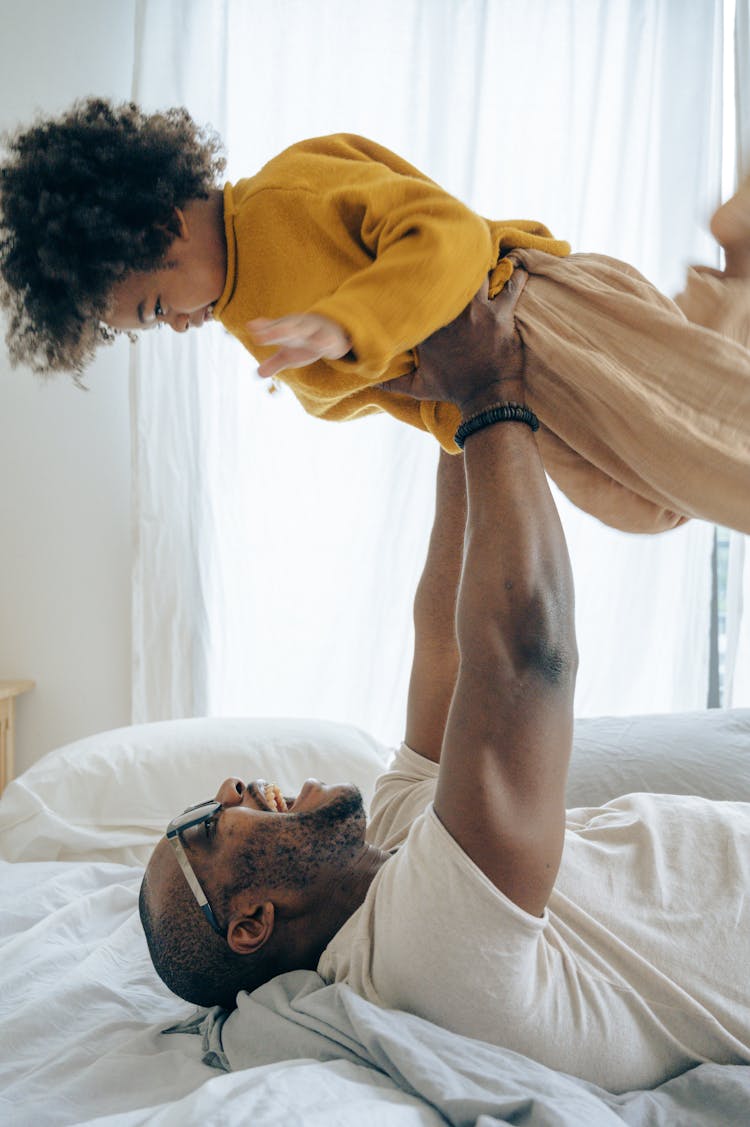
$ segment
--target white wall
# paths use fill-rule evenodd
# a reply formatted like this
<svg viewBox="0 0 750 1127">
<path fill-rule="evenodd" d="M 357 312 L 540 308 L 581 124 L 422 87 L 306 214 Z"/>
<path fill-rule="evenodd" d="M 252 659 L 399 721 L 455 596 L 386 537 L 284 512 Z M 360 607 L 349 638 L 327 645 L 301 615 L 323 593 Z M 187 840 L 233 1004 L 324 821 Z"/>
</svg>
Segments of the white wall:
<svg viewBox="0 0 750 1127">
<path fill-rule="evenodd" d="M 122 340 L 102 354 L 89 373 L 89 393 L 80 392 L 64 376 L 45 384 L 24 369 L 11 370 L 4 347 L 0 347 L 0 680 L 21 677 L 35 679 L 37 688 L 17 702 L 16 760 L 18 773 L 51 748 L 99 730 L 130 722 L 130 457 L 127 342 Z M 135 0 L 24 0 L 24 4 L 0 0 L 0 129 L 29 121 L 37 111 L 57 113 L 78 97 L 92 93 L 127 100 L 132 77 Z"/>
</svg>

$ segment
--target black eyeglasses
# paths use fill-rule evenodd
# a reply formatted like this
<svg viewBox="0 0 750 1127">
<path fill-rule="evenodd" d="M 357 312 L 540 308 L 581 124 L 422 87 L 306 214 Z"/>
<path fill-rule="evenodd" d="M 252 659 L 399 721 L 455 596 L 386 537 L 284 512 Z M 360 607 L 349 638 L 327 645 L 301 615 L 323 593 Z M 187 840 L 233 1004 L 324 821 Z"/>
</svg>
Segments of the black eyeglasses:
<svg viewBox="0 0 750 1127">
<path fill-rule="evenodd" d="M 180 836 L 186 829 L 209 822 L 221 810 L 221 803 L 214 800 L 209 800 L 190 807 L 171 821 L 166 829 L 166 838 L 173 846 L 179 865 L 200 908 L 212 929 L 223 938 L 227 938 L 227 929 L 221 927 L 218 922 L 205 893 L 186 855 Z"/>
</svg>

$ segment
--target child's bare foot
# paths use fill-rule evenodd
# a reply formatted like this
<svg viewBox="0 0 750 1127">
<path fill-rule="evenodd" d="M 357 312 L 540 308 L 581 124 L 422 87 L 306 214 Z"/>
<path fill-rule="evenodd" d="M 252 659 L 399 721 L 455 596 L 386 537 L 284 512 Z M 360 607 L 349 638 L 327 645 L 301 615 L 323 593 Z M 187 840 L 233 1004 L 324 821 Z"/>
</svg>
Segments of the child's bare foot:
<svg viewBox="0 0 750 1127">
<path fill-rule="evenodd" d="M 711 232 L 725 251 L 727 275 L 737 277 L 750 277 L 750 177 L 747 177 L 732 197 L 719 207 L 712 217 L 710 225 Z"/>
</svg>

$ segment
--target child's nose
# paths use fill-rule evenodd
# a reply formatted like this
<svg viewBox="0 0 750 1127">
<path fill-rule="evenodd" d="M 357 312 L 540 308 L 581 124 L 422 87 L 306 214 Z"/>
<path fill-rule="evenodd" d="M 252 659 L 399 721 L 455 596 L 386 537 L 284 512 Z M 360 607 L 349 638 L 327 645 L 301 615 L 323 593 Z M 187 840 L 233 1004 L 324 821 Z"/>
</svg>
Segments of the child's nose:
<svg viewBox="0 0 750 1127">
<path fill-rule="evenodd" d="M 189 316 L 186 314 L 170 314 L 168 318 L 168 324 L 173 331 L 180 333 L 187 331 L 189 327 Z"/>
</svg>

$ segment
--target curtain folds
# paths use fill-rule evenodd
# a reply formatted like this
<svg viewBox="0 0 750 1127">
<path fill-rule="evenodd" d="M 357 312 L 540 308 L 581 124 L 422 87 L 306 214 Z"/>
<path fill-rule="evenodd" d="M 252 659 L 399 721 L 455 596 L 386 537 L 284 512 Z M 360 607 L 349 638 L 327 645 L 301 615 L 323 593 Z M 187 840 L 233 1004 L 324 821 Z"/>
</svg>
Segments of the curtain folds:
<svg viewBox="0 0 750 1127">
<path fill-rule="evenodd" d="M 336 131 L 363 132 L 399 152 L 486 216 L 539 218 L 578 249 L 608 253 L 630 261 L 667 292 L 678 290 L 688 262 L 718 262 L 705 224 L 720 194 L 722 21 L 720 0 L 695 0 L 686 20 L 683 0 L 482 0 L 383 0 L 367 9 L 348 0 L 140 0 L 133 96 L 150 109 L 179 103 L 220 131 L 228 147 L 230 180 L 248 175 L 295 139 Z M 146 335 L 132 350 L 133 448 L 136 548 L 134 587 L 134 721 L 203 714 L 311 715 L 351 721 L 394 743 L 402 737 L 412 640 L 411 605 L 431 526 L 437 444 L 383 416 L 340 426 L 307 418 L 286 389 L 270 396 L 241 347 L 216 325 L 183 339 L 167 331 Z M 602 526 L 559 499 L 575 570 L 580 660 L 578 714 L 641 712 L 705 707 L 708 678 L 712 528 L 697 522 L 661 537 L 627 537 Z"/>
<path fill-rule="evenodd" d="M 727 583 L 725 677 L 725 703 L 729 706 L 750 706 L 750 553 L 749 538 L 733 531 L 730 535 Z M 735 17 L 735 88 L 737 169 L 738 179 L 750 176 L 750 0 L 736 0 Z"/>
</svg>

